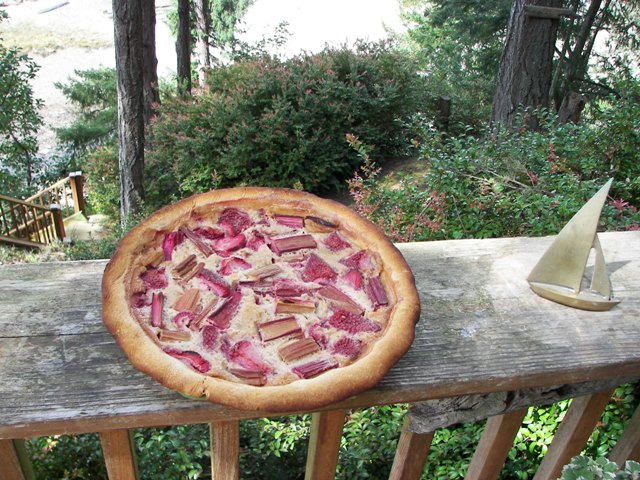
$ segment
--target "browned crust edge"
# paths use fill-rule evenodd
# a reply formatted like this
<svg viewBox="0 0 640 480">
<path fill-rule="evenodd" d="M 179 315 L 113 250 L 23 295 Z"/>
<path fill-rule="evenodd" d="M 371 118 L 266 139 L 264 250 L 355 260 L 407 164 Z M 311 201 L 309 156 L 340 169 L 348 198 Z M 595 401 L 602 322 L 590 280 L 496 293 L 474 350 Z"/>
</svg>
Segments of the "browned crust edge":
<svg viewBox="0 0 640 480">
<path fill-rule="evenodd" d="M 134 367 L 154 378 L 165 386 L 191 396 L 199 397 L 204 396 L 210 401 L 241 409 L 277 412 L 314 409 L 339 401 L 375 386 L 410 347 L 414 337 L 414 328 L 420 314 L 420 304 L 413 275 L 401 254 L 380 229 L 344 205 L 306 193 L 287 189 L 249 187 L 216 190 L 188 198 L 157 211 L 125 236 L 105 270 L 102 283 L 103 321 Z M 171 229 L 197 207 L 207 204 L 242 201 L 245 208 L 262 208 L 266 205 L 274 205 L 274 210 L 283 205 L 339 223 L 341 228 L 381 255 L 388 286 L 392 288 L 397 299 L 384 334 L 374 345 L 369 353 L 348 366 L 326 372 L 318 377 L 296 381 L 287 385 L 257 387 L 228 381 L 200 374 L 161 351 L 130 313 L 126 282 L 128 271 L 142 245 L 152 240 L 156 231 Z"/>
</svg>

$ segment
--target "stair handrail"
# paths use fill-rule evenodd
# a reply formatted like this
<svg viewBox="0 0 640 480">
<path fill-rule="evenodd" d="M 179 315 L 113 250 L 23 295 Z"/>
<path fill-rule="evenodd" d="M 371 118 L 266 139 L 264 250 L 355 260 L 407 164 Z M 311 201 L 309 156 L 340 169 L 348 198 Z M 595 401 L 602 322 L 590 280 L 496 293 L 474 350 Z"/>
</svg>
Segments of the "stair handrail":
<svg viewBox="0 0 640 480">
<path fill-rule="evenodd" d="M 82 171 L 72 172 L 66 177 L 41 190 L 35 194 L 25 199 L 25 201 L 30 202 L 44 206 L 49 205 L 56 204 L 60 205 L 63 212 L 63 218 L 66 219 L 81 212 L 86 216 L 87 215 L 83 192 L 83 175 Z M 68 188 L 71 192 L 73 205 L 69 205 L 69 199 L 67 194 Z"/>
<path fill-rule="evenodd" d="M 34 247 L 42 247 L 56 239 L 63 241 L 65 237 L 65 232 L 61 206 L 55 202 L 48 206 L 7 196 L 0 194 L 0 242 L 21 246 Z M 6 208 L 3 202 L 9 205 Z"/>
</svg>

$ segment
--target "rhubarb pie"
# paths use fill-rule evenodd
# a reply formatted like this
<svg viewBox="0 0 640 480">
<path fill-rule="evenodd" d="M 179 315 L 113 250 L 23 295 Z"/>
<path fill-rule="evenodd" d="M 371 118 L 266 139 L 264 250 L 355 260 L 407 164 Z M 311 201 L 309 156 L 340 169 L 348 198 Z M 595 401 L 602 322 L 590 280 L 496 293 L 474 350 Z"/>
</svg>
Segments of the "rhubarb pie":
<svg viewBox="0 0 640 480">
<path fill-rule="evenodd" d="M 103 274 L 103 320 L 133 365 L 166 386 L 184 394 L 243 409 L 278 411 L 308 410 L 332 403 L 373 387 L 410 347 L 419 313 L 419 302 L 412 273 L 401 254 L 377 227 L 339 203 L 294 190 L 261 188 L 222 189 L 184 199 L 155 213 L 125 236 Z"/>
</svg>

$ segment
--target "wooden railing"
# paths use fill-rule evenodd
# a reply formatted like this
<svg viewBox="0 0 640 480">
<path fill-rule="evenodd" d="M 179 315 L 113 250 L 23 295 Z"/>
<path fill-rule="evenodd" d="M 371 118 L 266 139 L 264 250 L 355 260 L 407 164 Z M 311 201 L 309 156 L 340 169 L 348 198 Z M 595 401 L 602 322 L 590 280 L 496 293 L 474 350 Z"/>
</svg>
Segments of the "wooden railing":
<svg viewBox="0 0 640 480">
<path fill-rule="evenodd" d="M 24 200 L 43 206 L 54 204 L 60 205 L 63 218 L 66 219 L 80 213 L 86 214 L 85 200 L 83 194 L 83 173 L 80 171 L 70 173 L 68 177 L 64 178 Z"/>
<path fill-rule="evenodd" d="M 467 471 L 466 479 L 497 479 L 528 406 L 574 398 L 534 480 L 557 478 L 563 465 L 582 449 L 616 386 L 640 379 L 640 232 L 600 234 L 615 293 L 622 302 L 609 312 L 586 312 L 548 302 L 531 292 L 524 278 L 553 239 L 506 239 L 429 242 L 398 245 L 414 273 L 423 308 L 412 348 L 375 388 L 313 413 L 305 478 L 317 480 L 334 478 L 345 417 L 350 410 L 385 404 L 406 403 L 412 404 L 399 440 L 390 479 L 419 479 L 435 430 L 449 424 L 486 419 L 484 432 Z M 239 429 L 241 420 L 269 416 L 269 412 L 237 410 L 212 403 L 189 400 L 165 388 L 132 367 L 101 323 L 100 287 L 105 261 L 0 266 L 0 382 L 0 477 L 6 479 L 30 478 L 22 439 L 42 435 L 99 432 L 109 479 L 137 479 L 131 429 L 157 426 L 208 423 L 211 430 L 212 478 L 231 480 L 239 478 Z M 609 457 L 621 465 L 626 459 L 640 459 L 640 410 L 636 411 Z"/>
<path fill-rule="evenodd" d="M 45 246 L 57 239 L 61 241 L 65 239 L 64 221 L 85 212 L 85 203 L 83 193 L 83 177 L 81 172 L 75 172 L 25 200 L 0 195 L 0 242 L 33 248 Z"/>
</svg>

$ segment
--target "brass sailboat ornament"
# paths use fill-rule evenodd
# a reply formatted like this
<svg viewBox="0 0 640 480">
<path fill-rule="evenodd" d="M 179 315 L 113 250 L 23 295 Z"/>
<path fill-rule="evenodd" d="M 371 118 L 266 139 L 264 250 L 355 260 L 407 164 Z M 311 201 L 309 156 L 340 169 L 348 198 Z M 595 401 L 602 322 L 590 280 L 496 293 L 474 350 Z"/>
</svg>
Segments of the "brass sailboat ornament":
<svg viewBox="0 0 640 480">
<path fill-rule="evenodd" d="M 531 272 L 527 279 L 532 290 L 542 297 L 572 307 L 586 310 L 599 311 L 609 310 L 620 301 L 612 299 L 611 285 L 606 269 L 605 260 L 597 233 L 597 225 L 613 179 L 610 179 L 575 215 L 565 226 Z M 590 288 L 583 288 L 582 283 L 591 249 L 595 249 L 595 263 Z"/>
</svg>

